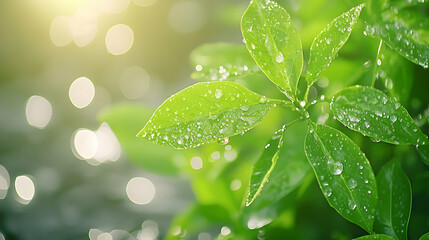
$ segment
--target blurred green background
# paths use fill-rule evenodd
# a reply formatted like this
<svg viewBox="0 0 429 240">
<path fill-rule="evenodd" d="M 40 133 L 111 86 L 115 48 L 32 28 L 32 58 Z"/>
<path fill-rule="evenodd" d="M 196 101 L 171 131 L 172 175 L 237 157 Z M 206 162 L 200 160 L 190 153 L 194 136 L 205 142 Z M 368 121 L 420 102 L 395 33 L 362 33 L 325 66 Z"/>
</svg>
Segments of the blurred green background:
<svg viewBox="0 0 429 240">
<path fill-rule="evenodd" d="M 259 126 L 243 136 L 233 137 L 228 145 L 211 144 L 194 150 L 178 151 L 153 145 L 135 138 L 135 134 L 142 128 L 152 112 L 169 96 L 194 83 L 190 76 L 196 66 L 188 60 L 192 50 L 205 43 L 224 42 L 241 44 L 240 19 L 249 1 L 205 0 L 1 0 L 0 6 L 0 239 L 135 239 L 148 240 L 161 239 L 176 229 L 170 227 L 172 221 L 195 227 L 195 231 L 189 231 L 190 239 L 214 239 L 217 234 L 247 226 L 250 230 L 271 223 L 265 239 L 278 239 L 281 235 L 293 239 L 347 239 L 364 234 L 362 230 L 343 219 L 330 208 L 310 175 L 301 189 L 297 189 L 290 198 L 283 198 L 274 209 L 256 209 L 243 214 L 240 207 L 247 187 L 252 164 L 259 156 L 267 139 L 287 120 L 293 119 L 295 113 L 285 110 L 276 110 Z M 328 104 L 312 110 L 321 115 L 317 122 L 327 122 L 343 130 L 363 148 L 376 171 L 387 161 L 395 157 L 401 160 L 412 183 L 415 196 L 409 234 L 415 239 L 429 229 L 429 189 L 423 185 L 429 181 L 428 168 L 424 166 L 410 147 L 392 147 L 386 144 L 373 142 L 340 126 L 327 116 Z M 314 98 L 323 94 L 329 95 L 350 84 L 367 84 L 372 74 L 379 41 L 364 34 L 365 21 L 361 20 L 339 55 L 309 95 Z M 381 74 L 376 86 L 396 97 L 405 105 L 424 132 L 428 134 L 429 72 L 386 49 L 386 59 L 396 59 L 389 70 L 398 69 L 394 74 L 403 76 L 398 83 Z M 302 0 L 298 1 L 279 1 L 290 13 L 303 41 L 304 61 L 308 61 L 308 50 L 313 39 L 331 20 L 359 3 L 350 1 Z M 244 85 L 257 92 L 271 96 L 278 96 L 276 89 L 264 76 L 256 76 Z M 304 125 L 295 128 L 296 143 L 300 143 L 306 130 Z M 174 217 L 185 210 L 183 217 Z M 246 221 L 242 227 L 237 221 Z M 197 218 L 200 225 L 193 222 Z"/>
</svg>

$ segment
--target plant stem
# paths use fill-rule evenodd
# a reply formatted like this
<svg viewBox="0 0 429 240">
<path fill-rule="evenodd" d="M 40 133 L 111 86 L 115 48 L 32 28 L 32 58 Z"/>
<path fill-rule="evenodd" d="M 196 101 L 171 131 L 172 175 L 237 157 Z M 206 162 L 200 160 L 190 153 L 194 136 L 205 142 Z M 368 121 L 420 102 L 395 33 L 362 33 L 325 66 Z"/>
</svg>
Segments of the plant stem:
<svg viewBox="0 0 429 240">
<path fill-rule="evenodd" d="M 380 52 L 382 45 L 383 42 L 381 38 L 379 45 L 376 57 L 375 62 L 373 73 L 371 85 L 371 87 L 374 87 L 376 79 L 376 72 L 378 63 L 376 62 L 378 61 Z"/>
</svg>

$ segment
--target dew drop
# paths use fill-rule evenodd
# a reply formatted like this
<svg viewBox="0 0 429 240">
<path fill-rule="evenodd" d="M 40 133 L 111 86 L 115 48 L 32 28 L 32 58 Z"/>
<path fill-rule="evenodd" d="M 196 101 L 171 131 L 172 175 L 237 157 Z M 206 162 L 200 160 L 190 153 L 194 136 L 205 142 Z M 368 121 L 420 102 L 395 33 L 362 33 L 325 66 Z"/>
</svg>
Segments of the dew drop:
<svg viewBox="0 0 429 240">
<path fill-rule="evenodd" d="M 328 168 L 331 173 L 331 174 L 336 175 L 340 175 L 343 171 L 343 164 L 340 162 L 338 162 L 328 161 Z"/>
<path fill-rule="evenodd" d="M 229 139 L 230 138 L 226 137 L 220 140 L 218 140 L 218 143 L 222 145 L 225 145 L 229 143 Z"/>
<path fill-rule="evenodd" d="M 278 63 L 282 63 L 284 61 L 284 57 L 282 53 L 280 51 L 276 57 L 275 56 L 275 61 Z"/>
<path fill-rule="evenodd" d="M 350 209 L 353 210 L 355 210 L 357 206 L 356 203 L 352 200 L 350 198 L 348 204 Z"/>
<path fill-rule="evenodd" d="M 326 187 L 324 192 L 327 197 L 330 197 L 332 194 L 332 189 L 330 187 Z"/>
<path fill-rule="evenodd" d="M 381 64 L 381 59 L 377 59 L 377 65 L 380 66 Z"/>
<path fill-rule="evenodd" d="M 368 128 L 370 127 L 370 124 L 368 122 L 364 122 L 365 127 Z"/>
<path fill-rule="evenodd" d="M 218 89 L 216 89 L 215 92 L 215 98 L 219 99 L 220 98 L 221 98 L 223 93 L 222 90 Z"/>
<path fill-rule="evenodd" d="M 397 121 L 397 116 L 396 115 L 392 115 L 391 117 L 390 115 L 390 118 L 392 122 L 393 123 Z"/>
<path fill-rule="evenodd" d="M 350 180 L 349 178 L 348 185 L 350 189 L 354 189 L 357 185 L 357 181 L 356 180 L 351 178 Z"/>
<path fill-rule="evenodd" d="M 249 107 L 247 106 L 242 106 L 239 108 L 243 111 L 248 111 L 249 109 Z"/>
</svg>

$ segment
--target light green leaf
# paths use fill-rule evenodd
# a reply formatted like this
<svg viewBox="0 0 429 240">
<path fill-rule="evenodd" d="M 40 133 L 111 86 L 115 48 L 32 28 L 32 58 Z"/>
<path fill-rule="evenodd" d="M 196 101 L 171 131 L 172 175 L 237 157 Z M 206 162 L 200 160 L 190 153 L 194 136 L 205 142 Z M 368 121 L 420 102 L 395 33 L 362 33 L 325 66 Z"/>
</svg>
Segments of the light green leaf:
<svg viewBox="0 0 429 240">
<path fill-rule="evenodd" d="M 399 102 L 376 89 L 367 87 L 355 86 L 343 90 L 334 95 L 331 104 L 331 108 L 337 120 L 349 128 L 370 137 L 376 141 L 382 141 L 394 144 L 411 144 L 418 145 L 427 143 L 427 138 L 416 125 L 411 117 L 406 110 Z"/>
<path fill-rule="evenodd" d="M 381 169 L 376 178 L 378 190 L 378 203 L 377 212 L 374 224 L 374 230 L 379 233 L 383 233 L 400 240 L 407 239 L 407 231 L 409 219 L 411 211 L 411 204 L 412 192 L 410 183 L 408 178 L 397 163 L 394 161 L 390 161 Z"/>
<path fill-rule="evenodd" d="M 250 181 L 250 187 L 246 203 L 246 207 L 250 205 L 260 193 L 265 184 L 268 180 L 271 173 L 273 171 L 279 157 L 279 153 L 283 145 L 283 138 L 284 128 L 282 128 L 275 132 L 275 133 L 268 142 L 265 146 L 265 148 L 259 160 L 255 163 Z"/>
<path fill-rule="evenodd" d="M 429 240 L 429 232 L 421 236 L 419 240 Z"/>
<path fill-rule="evenodd" d="M 192 66 L 195 66 L 196 71 L 192 73 L 191 78 L 202 81 L 211 81 L 234 80 L 238 78 L 242 79 L 250 75 L 254 75 L 260 73 L 262 74 L 259 68 L 252 58 L 244 45 L 228 43 L 213 43 L 209 44 L 205 44 L 193 50 L 190 57 Z"/>
<path fill-rule="evenodd" d="M 303 58 L 301 42 L 299 35 L 286 10 L 273 1 L 269 0 L 253 0 L 250 4 L 242 17 L 241 26 L 242 33 L 248 49 L 251 55 L 262 70 L 272 82 L 289 92 L 295 93 L 303 64 Z"/>
<path fill-rule="evenodd" d="M 227 141 L 228 137 L 243 133 L 254 127 L 265 118 L 273 105 L 273 101 L 253 92 L 234 82 L 212 82 L 208 83 L 202 82 L 189 87 L 170 97 L 158 108 L 144 128 L 138 134 L 138 136 L 161 145 L 167 145 L 177 149 L 183 149 L 199 146 L 203 144 L 215 141 Z"/>
<path fill-rule="evenodd" d="M 420 145 L 416 146 L 417 151 L 419 154 L 422 160 L 425 164 L 429 166 L 429 144 L 425 144 L 427 145 Z"/>
<path fill-rule="evenodd" d="M 319 184 L 329 204 L 342 216 L 346 219 L 358 225 L 370 233 L 372 232 L 377 202 L 377 188 L 375 178 L 370 164 L 357 145 L 350 140 L 346 135 L 337 130 L 327 126 L 319 125 L 309 122 L 309 130 L 305 142 L 305 151 L 307 158 L 311 164 Z"/>
<path fill-rule="evenodd" d="M 335 19 L 320 33 L 315 38 L 311 46 L 307 74 L 307 85 L 310 86 L 316 81 L 319 75 L 324 69 L 328 67 L 337 54 L 349 37 L 353 28 L 357 21 L 364 4 L 361 4 L 344 13 Z"/>
<path fill-rule="evenodd" d="M 353 239 L 356 240 L 393 240 L 395 239 L 387 235 L 381 234 L 375 234 L 371 235 L 368 235 Z"/>
<path fill-rule="evenodd" d="M 376 69 L 375 76 L 385 87 L 388 91 L 389 95 L 399 100 L 403 104 L 407 103 L 413 82 L 414 81 L 413 74 L 412 64 L 404 58 L 392 50 L 384 43 L 380 49 L 379 58 L 376 63 Z"/>
<path fill-rule="evenodd" d="M 180 167 L 176 164 L 174 160 L 178 153 L 174 150 L 170 148 L 161 146 L 145 141 L 136 139 L 135 134 L 141 127 L 141 123 L 148 121 L 154 109 L 142 104 L 132 103 L 121 103 L 102 110 L 98 115 L 99 122 L 107 122 L 118 139 L 122 149 L 131 161 L 139 165 L 145 170 L 167 175 L 176 175 L 180 174 Z"/>
</svg>

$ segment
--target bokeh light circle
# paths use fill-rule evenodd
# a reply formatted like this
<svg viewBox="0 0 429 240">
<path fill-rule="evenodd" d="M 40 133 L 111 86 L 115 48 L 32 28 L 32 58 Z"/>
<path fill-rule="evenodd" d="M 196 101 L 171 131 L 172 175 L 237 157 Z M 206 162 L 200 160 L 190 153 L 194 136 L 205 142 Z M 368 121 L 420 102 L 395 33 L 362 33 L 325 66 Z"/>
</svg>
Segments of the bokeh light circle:
<svg viewBox="0 0 429 240">
<path fill-rule="evenodd" d="M 46 127 L 46 126 L 49 122 L 52 116 L 52 107 L 49 101 L 43 97 L 35 95 L 29 98 L 26 105 L 26 110 L 25 110 L 27 121 L 29 125 L 41 129 Z"/>
<path fill-rule="evenodd" d="M 129 51 L 133 44 L 134 40 L 134 34 L 132 29 L 128 26 L 124 24 L 118 24 L 116 25 L 111 27 L 108 31 L 106 35 L 105 42 L 108 52 L 114 55 L 120 55 L 124 54 Z"/>
<path fill-rule="evenodd" d="M 75 80 L 74 80 L 69 89 L 69 96 L 70 100 L 74 106 L 78 108 L 82 108 L 86 107 L 91 103 L 94 98 L 95 94 L 95 88 L 91 80 L 86 77 L 80 77 Z"/>
<path fill-rule="evenodd" d="M 126 189 L 126 193 L 128 197 L 132 202 L 136 204 L 141 205 L 147 204 L 151 202 L 155 196 L 155 187 L 153 183 L 148 179 L 141 177 L 133 177 L 127 184 Z"/>
</svg>

